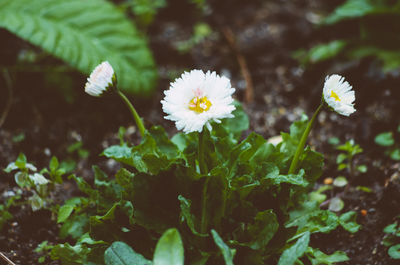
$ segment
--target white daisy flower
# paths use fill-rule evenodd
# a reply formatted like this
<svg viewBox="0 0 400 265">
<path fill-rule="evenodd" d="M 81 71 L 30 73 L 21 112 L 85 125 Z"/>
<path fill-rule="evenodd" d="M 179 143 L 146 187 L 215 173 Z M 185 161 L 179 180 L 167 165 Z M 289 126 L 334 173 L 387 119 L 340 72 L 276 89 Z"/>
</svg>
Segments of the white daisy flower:
<svg viewBox="0 0 400 265">
<path fill-rule="evenodd" d="M 200 70 L 191 70 L 193 71 L 183 73 L 180 78 L 176 79 L 170 86 L 169 90 L 164 92 L 165 98 L 161 101 L 163 110 L 168 115 L 164 118 L 175 122 L 177 129 L 188 133 L 196 131 L 201 132 L 205 124 L 210 131 L 211 127 L 210 121 L 214 121 L 220 124 L 220 119 L 234 117 L 231 113 L 234 110 L 232 94 L 234 93 L 235 89 L 231 87 L 230 80 L 226 77 L 217 75 L 214 71 L 205 73 Z"/>
<path fill-rule="evenodd" d="M 344 116 L 348 116 L 356 111 L 354 107 L 355 96 L 355 92 L 352 90 L 352 86 L 340 75 L 334 74 L 326 77 L 323 90 L 323 98 L 326 103 L 336 112 Z"/>
<path fill-rule="evenodd" d="M 94 69 L 89 77 L 85 86 L 85 92 L 92 96 L 98 97 L 102 96 L 106 92 L 110 90 L 115 87 L 116 81 L 116 77 L 113 69 L 108 61 L 103 62 Z"/>
</svg>

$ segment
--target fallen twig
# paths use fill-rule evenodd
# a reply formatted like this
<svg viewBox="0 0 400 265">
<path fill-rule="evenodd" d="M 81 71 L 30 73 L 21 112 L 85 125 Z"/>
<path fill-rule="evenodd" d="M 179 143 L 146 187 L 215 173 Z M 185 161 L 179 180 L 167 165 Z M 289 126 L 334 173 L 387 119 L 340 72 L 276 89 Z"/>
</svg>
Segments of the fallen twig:
<svg viewBox="0 0 400 265">
<path fill-rule="evenodd" d="M 1 252 L 0 253 L 0 257 L 4 260 L 10 265 L 17 265 L 14 263 Z"/>
<path fill-rule="evenodd" d="M 235 39 L 234 35 L 232 31 L 229 27 L 225 26 L 226 27 L 222 27 L 222 32 L 227 40 L 232 49 L 235 53 L 238 61 L 241 72 L 244 78 L 246 83 L 245 100 L 248 104 L 249 103 L 253 102 L 254 98 L 254 92 L 252 79 L 250 73 L 248 69 L 247 63 L 245 58 L 240 52 L 237 48 Z"/>
</svg>

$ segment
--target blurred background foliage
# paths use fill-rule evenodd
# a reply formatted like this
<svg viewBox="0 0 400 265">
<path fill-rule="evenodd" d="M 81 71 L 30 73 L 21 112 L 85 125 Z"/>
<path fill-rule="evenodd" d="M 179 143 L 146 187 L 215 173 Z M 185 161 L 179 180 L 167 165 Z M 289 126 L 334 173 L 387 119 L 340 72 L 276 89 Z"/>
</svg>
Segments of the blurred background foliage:
<svg viewBox="0 0 400 265">
<path fill-rule="evenodd" d="M 329 60 L 334 59 L 350 62 L 348 61 L 370 58 L 378 60 L 384 72 L 395 70 L 400 66 L 400 37 L 397 33 L 400 29 L 400 1 L 394 0 L 347 0 L 333 10 L 333 12 L 316 22 L 318 26 L 317 31 L 320 36 L 318 43 L 309 49 L 301 49 L 293 54 L 303 65 L 307 66 Z"/>
</svg>

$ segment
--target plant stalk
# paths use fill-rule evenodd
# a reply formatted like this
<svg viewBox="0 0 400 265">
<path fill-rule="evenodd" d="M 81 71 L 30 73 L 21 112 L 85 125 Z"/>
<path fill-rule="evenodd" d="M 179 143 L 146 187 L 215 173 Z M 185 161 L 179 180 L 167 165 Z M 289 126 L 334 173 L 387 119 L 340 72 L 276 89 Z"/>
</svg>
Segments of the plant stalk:
<svg viewBox="0 0 400 265">
<path fill-rule="evenodd" d="M 202 198 L 201 222 L 200 231 L 201 233 L 205 234 L 207 230 L 207 197 L 208 177 L 205 182 L 203 187 Z M 197 135 L 199 135 L 198 152 L 198 159 L 200 171 L 200 174 L 207 174 L 208 172 L 207 166 L 205 162 L 204 156 L 205 134 L 204 130 Z"/>
<path fill-rule="evenodd" d="M 143 138 L 146 130 L 142 121 L 142 120 L 133 106 L 127 97 L 119 90 L 117 90 L 119 95 L 125 103 L 129 109 L 134 119 L 142 137 Z"/>
<path fill-rule="evenodd" d="M 311 119 L 308 123 L 306 128 L 300 140 L 299 145 L 298 145 L 294 156 L 289 169 L 288 174 L 294 174 L 296 173 L 299 159 L 302 154 L 305 145 L 309 134 L 315 121 L 315 120 L 323 106 L 324 102 L 321 102 L 321 103 L 314 113 Z"/>
</svg>

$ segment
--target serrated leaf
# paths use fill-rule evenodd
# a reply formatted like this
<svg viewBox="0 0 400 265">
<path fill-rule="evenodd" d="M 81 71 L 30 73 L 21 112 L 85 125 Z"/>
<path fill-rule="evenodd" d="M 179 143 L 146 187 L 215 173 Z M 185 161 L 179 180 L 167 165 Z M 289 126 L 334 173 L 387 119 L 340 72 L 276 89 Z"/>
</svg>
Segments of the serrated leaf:
<svg viewBox="0 0 400 265">
<path fill-rule="evenodd" d="M 118 241 L 114 242 L 109 248 L 108 247 L 104 254 L 104 260 L 106 264 L 107 265 L 149 265 L 153 264 L 152 262 L 144 258 L 141 254 L 137 253 L 129 246 L 126 243 Z"/>
<path fill-rule="evenodd" d="M 214 241 L 220 250 L 224 258 L 225 262 L 226 265 L 233 265 L 233 261 L 236 251 L 235 249 L 230 249 L 229 246 L 226 245 L 222 239 L 215 230 L 212 229 L 211 231 Z"/>
<path fill-rule="evenodd" d="M 184 250 L 181 238 L 179 232 L 174 228 L 168 230 L 162 235 L 157 244 L 154 255 L 154 260 L 153 258 L 154 265 L 184 265 Z"/>
<path fill-rule="evenodd" d="M 57 223 L 61 223 L 68 219 L 68 218 L 71 214 L 74 209 L 75 208 L 71 205 L 64 205 L 60 207 L 58 213 Z"/>
<path fill-rule="evenodd" d="M 302 257 L 308 246 L 310 238 L 310 232 L 306 231 L 308 232 L 303 233 L 305 234 L 299 238 L 296 243 L 284 251 L 279 260 L 278 265 L 293 265 L 296 261 L 298 258 Z"/>
<path fill-rule="evenodd" d="M 120 87 L 129 92 L 140 93 L 149 93 L 154 86 L 156 79 L 156 72 L 152 56 L 143 38 L 137 31 L 132 23 L 126 18 L 122 12 L 109 2 L 104 0 L 17 0 L 0 0 L 0 26 L 8 30 L 66 62 L 84 73 L 89 74 L 100 62 L 108 60 L 116 72 Z"/>
</svg>

